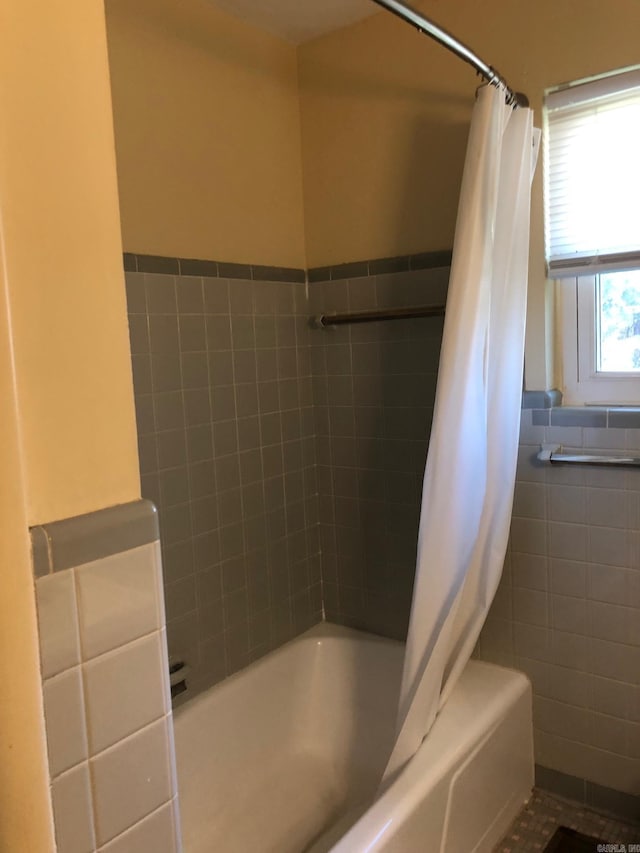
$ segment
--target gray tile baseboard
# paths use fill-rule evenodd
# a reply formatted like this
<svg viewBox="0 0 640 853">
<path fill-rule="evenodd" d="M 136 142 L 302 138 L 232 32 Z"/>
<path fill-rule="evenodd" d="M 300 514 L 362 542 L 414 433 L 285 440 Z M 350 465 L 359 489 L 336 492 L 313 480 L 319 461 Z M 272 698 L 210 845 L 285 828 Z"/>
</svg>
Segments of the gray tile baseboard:
<svg viewBox="0 0 640 853">
<path fill-rule="evenodd" d="M 32 551 L 34 574 L 38 577 L 77 566 L 159 540 L 158 517 L 156 507 L 151 501 L 143 499 L 31 528 Z"/>
<path fill-rule="evenodd" d="M 587 780 L 572 776 L 550 768 L 535 765 L 535 783 L 538 788 L 591 807 L 636 822 L 640 820 L 640 797 L 596 784 Z"/>
</svg>

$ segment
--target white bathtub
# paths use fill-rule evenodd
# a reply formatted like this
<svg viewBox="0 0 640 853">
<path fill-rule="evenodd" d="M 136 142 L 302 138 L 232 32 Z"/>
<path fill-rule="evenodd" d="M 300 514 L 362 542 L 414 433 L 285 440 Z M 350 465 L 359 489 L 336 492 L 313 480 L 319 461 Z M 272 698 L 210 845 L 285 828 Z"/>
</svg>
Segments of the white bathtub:
<svg viewBox="0 0 640 853">
<path fill-rule="evenodd" d="M 405 853 L 484 853 L 496 845 L 530 793 L 533 783 L 533 761 L 530 684 L 523 674 L 472 660 L 419 751 L 387 791 L 376 801 L 376 788 L 391 747 L 403 651 L 403 644 L 323 623 L 177 710 L 174 719 L 184 853 L 361 853 L 379 851 Z"/>
</svg>

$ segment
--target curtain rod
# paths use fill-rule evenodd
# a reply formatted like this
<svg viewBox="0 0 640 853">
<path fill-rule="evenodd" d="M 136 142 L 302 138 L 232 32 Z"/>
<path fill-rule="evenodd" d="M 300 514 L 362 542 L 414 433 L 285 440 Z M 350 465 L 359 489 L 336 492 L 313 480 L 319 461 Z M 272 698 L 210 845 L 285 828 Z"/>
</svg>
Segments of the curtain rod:
<svg viewBox="0 0 640 853">
<path fill-rule="evenodd" d="M 483 61 L 469 48 L 449 33 L 404 3 L 394 0 L 371 0 L 380 6 L 414 26 L 421 32 L 429 36 L 473 66 L 480 75 L 491 84 L 502 87 L 505 91 L 507 102 L 514 105 L 528 106 L 528 98 L 521 93 L 515 93 L 507 84 L 504 78 L 494 69 Z"/>
</svg>

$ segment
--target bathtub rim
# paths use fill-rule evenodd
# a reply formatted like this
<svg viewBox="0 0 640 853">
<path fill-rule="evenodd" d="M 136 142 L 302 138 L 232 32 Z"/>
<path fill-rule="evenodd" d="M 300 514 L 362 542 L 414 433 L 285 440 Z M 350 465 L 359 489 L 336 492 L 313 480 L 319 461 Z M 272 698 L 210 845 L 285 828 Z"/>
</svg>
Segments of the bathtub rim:
<svg viewBox="0 0 640 853">
<path fill-rule="evenodd" d="M 462 682 L 468 667 L 471 673 L 493 676 L 507 685 L 507 690 L 500 702 L 476 715 L 477 725 L 460 740 L 440 731 L 451 711 L 451 701 L 456 695 L 458 685 L 431 729 L 435 737 L 425 741 L 417 752 L 383 793 L 370 803 L 365 813 L 351 825 L 326 853 L 351 853 L 355 850 L 378 850 L 377 838 L 382 841 L 391 814 L 398 825 L 410 818 L 417 805 L 427 797 L 445 768 L 461 761 L 497 728 L 503 715 L 508 711 L 509 699 L 515 699 L 518 694 L 528 694 L 530 699 L 531 686 L 528 678 L 522 672 L 494 664 L 471 659 L 467 664 L 461 678 Z M 174 725 L 178 730 L 188 724 L 189 717 L 198 715 L 209 704 L 219 700 L 229 690 L 255 672 L 262 672 L 276 661 L 283 663 L 290 656 L 302 660 L 309 655 L 303 650 L 315 644 L 345 640 L 356 645 L 379 646 L 400 652 L 405 644 L 399 641 L 333 623 L 323 621 L 297 636 L 220 682 L 183 703 L 174 710 Z M 454 747 L 438 758 L 440 765 L 429 761 L 428 744 L 440 737 Z M 531 765 L 531 789 L 533 785 L 533 759 Z M 530 738 L 532 747 L 533 732 L 531 728 Z M 519 803 L 525 802 L 526 797 L 521 797 Z M 352 846 L 356 839 L 359 846 Z"/>
<path fill-rule="evenodd" d="M 400 827 L 430 795 L 443 775 L 464 763 L 465 759 L 479 752 L 495 733 L 518 703 L 527 703 L 531 715 L 532 686 L 528 676 L 521 671 L 484 661 L 469 659 L 457 684 L 421 746 L 384 791 L 374 800 L 366 811 L 332 847 L 328 853 L 351 853 L 355 850 L 367 851 L 384 850 L 389 837 L 387 833 L 393 822 Z M 472 726 L 453 733 L 446 730 L 456 728 L 456 720 L 451 721 L 452 704 L 467 671 L 479 676 L 483 672 L 503 684 L 499 700 L 476 715 Z M 513 812 L 504 825 L 505 830 L 530 795 L 534 784 L 533 729 L 531 718 L 528 733 L 529 770 L 528 777 L 522 789 L 514 793 L 500 814 Z M 438 756 L 440 743 L 456 745 Z"/>
<path fill-rule="evenodd" d="M 265 667 L 277 657 L 281 657 L 285 653 L 293 653 L 295 649 L 314 643 L 339 639 L 355 640 L 397 649 L 404 648 L 405 642 L 326 621 L 322 621 L 267 653 L 231 675 L 212 685 L 194 696 L 187 698 L 173 709 L 174 726 L 186 716 L 210 700 L 213 693 L 217 695 L 226 688 L 230 688 L 240 680 L 249 674 Z"/>
</svg>

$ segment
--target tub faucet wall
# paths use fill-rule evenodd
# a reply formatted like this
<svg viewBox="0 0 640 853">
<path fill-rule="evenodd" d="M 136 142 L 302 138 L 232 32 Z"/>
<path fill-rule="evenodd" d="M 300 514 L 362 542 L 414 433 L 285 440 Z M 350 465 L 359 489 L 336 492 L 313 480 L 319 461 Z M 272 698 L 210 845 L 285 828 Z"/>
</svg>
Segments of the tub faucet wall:
<svg viewBox="0 0 640 853">
<path fill-rule="evenodd" d="M 317 622 L 322 616 L 315 453 L 309 339 L 303 270 L 127 255 L 127 289 L 143 495 L 158 505 L 164 562 L 169 653 L 191 667 L 185 699 L 230 674 Z"/>
<path fill-rule="evenodd" d="M 413 585 L 422 483 L 432 417 L 442 332 L 442 317 L 423 319 L 379 322 L 316 330 L 311 335 L 318 458 L 318 476 L 324 605 L 328 620 L 398 639 L 406 638 Z M 437 252 L 419 255 L 367 261 L 310 271 L 310 312 L 316 314 L 445 303 L 451 253 Z"/>
</svg>

